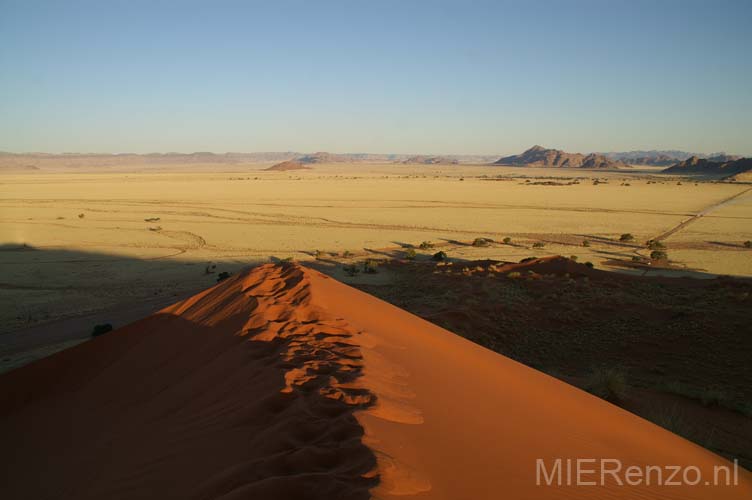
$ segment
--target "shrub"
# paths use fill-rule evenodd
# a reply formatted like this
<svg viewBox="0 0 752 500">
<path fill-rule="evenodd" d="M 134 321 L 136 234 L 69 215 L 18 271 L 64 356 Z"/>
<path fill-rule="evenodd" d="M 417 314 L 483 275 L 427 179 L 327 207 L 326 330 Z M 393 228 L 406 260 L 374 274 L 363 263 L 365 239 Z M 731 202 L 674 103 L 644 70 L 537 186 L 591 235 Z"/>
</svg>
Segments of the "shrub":
<svg viewBox="0 0 752 500">
<path fill-rule="evenodd" d="M 590 242 L 587 240 L 583 240 L 582 242 L 582 246 L 585 247 L 590 247 Z"/>
<path fill-rule="evenodd" d="M 217 275 L 217 282 L 220 282 L 230 277 L 232 275 L 228 272 L 225 271 L 221 272 Z"/>
<path fill-rule="evenodd" d="M 440 251 L 434 254 L 433 253 L 432 259 L 435 261 L 444 261 L 447 259 L 447 255 L 444 251 Z"/>
<path fill-rule="evenodd" d="M 545 243 L 541 242 L 536 242 L 531 246 L 534 248 L 543 248 L 545 247 Z"/>
<path fill-rule="evenodd" d="M 630 233 L 625 233 L 620 236 L 619 241 L 626 242 L 632 241 L 634 240 L 634 236 Z"/>
<path fill-rule="evenodd" d="M 636 255 L 631 257 L 632 262 L 642 262 L 642 258 L 640 256 L 636 256 Z"/>
<path fill-rule="evenodd" d="M 507 245 L 511 244 L 511 240 L 512 241 L 510 237 L 506 237 L 503 239 L 503 243 Z"/>
<path fill-rule="evenodd" d="M 78 218 L 81 219 L 82 219 L 86 216 L 85 215 L 84 213 L 80 213 L 79 215 L 78 213 Z"/>
<path fill-rule="evenodd" d="M 667 260 L 668 256 L 666 252 L 661 250 L 653 250 L 650 255 L 650 259 L 653 260 Z"/>
<path fill-rule="evenodd" d="M 360 269 L 354 264 L 344 265 L 343 268 L 344 272 L 349 276 L 353 277 L 359 273 Z"/>
<path fill-rule="evenodd" d="M 104 334 L 113 330 L 113 326 L 108 323 L 104 323 L 106 324 L 99 324 L 94 326 L 92 333 L 92 337 L 96 337 Z"/>
<path fill-rule="evenodd" d="M 473 242 L 472 241 L 472 246 L 477 247 L 485 247 L 489 246 L 492 240 L 491 240 L 484 238 L 475 238 Z"/>
<path fill-rule="evenodd" d="M 600 367 L 593 369 L 586 382 L 585 387 L 588 392 L 605 400 L 613 402 L 618 401 L 623 399 L 626 393 L 626 376 L 622 369 L 615 367 Z"/>
<path fill-rule="evenodd" d="M 651 239 L 646 242 L 646 246 L 650 249 L 653 250 L 657 250 L 664 249 L 665 245 L 661 242 L 660 241 Z"/>
<path fill-rule="evenodd" d="M 346 258 L 352 257 L 353 254 L 348 250 L 345 250 L 342 255 L 345 259 Z"/>
<path fill-rule="evenodd" d="M 434 248 L 434 244 L 429 241 L 423 241 L 419 246 L 419 248 L 425 250 Z"/>
<path fill-rule="evenodd" d="M 408 248 L 405 252 L 405 258 L 409 260 L 413 260 L 415 259 L 417 254 L 416 253 L 415 249 L 411 248 Z"/>
<path fill-rule="evenodd" d="M 570 257 L 570 261 L 571 260 L 576 262 L 578 260 L 578 256 L 576 255 L 571 255 Z"/>
<path fill-rule="evenodd" d="M 516 272 L 511 272 L 507 274 L 507 277 L 513 279 L 521 277 L 521 274 L 522 273 L 514 271 Z"/>
<path fill-rule="evenodd" d="M 594 268 L 594 264 L 592 262 L 588 261 L 584 263 L 586 267 L 591 268 L 591 269 Z"/>
<path fill-rule="evenodd" d="M 752 241 L 748 240 L 743 243 L 744 247 L 748 248 L 752 248 Z"/>
<path fill-rule="evenodd" d="M 363 272 L 367 274 L 374 274 L 378 273 L 378 262 L 374 260 L 370 259 L 369 259 L 363 262 Z"/>
<path fill-rule="evenodd" d="M 317 261 L 318 260 L 323 256 L 323 254 L 320 250 L 315 250 L 313 253 L 313 255 Z"/>
</svg>

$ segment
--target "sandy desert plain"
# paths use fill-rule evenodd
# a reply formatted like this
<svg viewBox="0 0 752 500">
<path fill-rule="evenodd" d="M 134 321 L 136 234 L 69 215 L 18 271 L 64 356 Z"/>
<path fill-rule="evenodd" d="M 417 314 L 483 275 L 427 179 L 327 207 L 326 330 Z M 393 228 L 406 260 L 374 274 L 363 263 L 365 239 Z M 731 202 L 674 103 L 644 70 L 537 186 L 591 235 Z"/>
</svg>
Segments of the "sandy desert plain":
<svg viewBox="0 0 752 500">
<path fill-rule="evenodd" d="M 714 277 L 718 275 L 752 276 L 752 251 L 742 245 L 752 234 L 752 184 L 697 182 L 659 175 L 656 168 L 645 167 L 626 172 L 460 165 L 320 164 L 310 171 L 266 172 L 267 163 L 238 166 L 197 165 L 160 167 L 131 165 L 105 171 L 59 167 L 31 173 L 5 173 L 0 176 L 0 262 L 5 270 L 0 291 L 3 297 L 0 333 L 47 321 L 201 289 L 214 281 L 216 275 L 204 273 L 207 265 L 216 265 L 216 271 L 234 272 L 250 264 L 288 258 L 301 261 L 322 260 L 353 262 L 368 258 L 399 257 L 406 246 L 430 241 L 454 260 L 492 259 L 514 261 L 531 256 L 576 255 L 580 262 L 592 262 L 597 268 L 632 273 Z M 632 256 L 650 256 L 644 241 L 660 237 L 667 248 L 671 266 L 630 268 Z M 495 244 L 480 248 L 467 245 L 477 237 L 494 240 Z M 634 234 L 633 242 L 618 242 L 622 233 Z M 565 184 L 576 179 L 577 185 L 534 185 L 539 182 Z M 416 248 L 419 259 L 434 252 Z M 387 279 L 361 275 L 356 280 Z M 545 244 L 544 248 L 532 248 L 537 241 Z"/>
</svg>

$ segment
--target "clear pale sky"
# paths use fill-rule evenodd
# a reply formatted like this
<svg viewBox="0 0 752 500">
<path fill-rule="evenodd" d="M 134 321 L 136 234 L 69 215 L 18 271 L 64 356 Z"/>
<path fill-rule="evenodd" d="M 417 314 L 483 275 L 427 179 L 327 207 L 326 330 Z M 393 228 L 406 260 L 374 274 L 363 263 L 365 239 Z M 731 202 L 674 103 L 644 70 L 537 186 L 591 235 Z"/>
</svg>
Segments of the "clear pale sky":
<svg viewBox="0 0 752 500">
<path fill-rule="evenodd" d="M 534 144 L 580 152 L 656 149 L 752 154 L 752 1 L 572 0 L 528 1 L 205 1 L 68 1 L 0 0 L 0 150 L 19 152 L 311 151 L 395 153 L 516 153 Z"/>
</svg>

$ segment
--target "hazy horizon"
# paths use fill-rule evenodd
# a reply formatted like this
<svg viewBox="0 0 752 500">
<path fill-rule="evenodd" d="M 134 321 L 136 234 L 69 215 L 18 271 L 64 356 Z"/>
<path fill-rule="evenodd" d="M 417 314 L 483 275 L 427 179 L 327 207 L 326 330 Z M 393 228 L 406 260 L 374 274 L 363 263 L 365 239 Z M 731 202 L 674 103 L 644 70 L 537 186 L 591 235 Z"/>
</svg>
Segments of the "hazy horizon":
<svg viewBox="0 0 752 500">
<path fill-rule="evenodd" d="M 0 1 L 0 150 L 11 152 L 77 152 L 98 154 L 168 152 L 313 152 L 389 154 L 498 155 L 519 153 L 536 144 L 573 153 L 661 150 L 752 155 L 752 115 L 751 2 L 664 1 L 604 2 L 594 0 L 510 2 L 383 2 L 372 4 L 336 1 L 314 4 L 294 0 L 274 3 L 222 1 L 209 4 L 185 1 L 109 3 L 88 1 L 30 2 Z"/>
</svg>

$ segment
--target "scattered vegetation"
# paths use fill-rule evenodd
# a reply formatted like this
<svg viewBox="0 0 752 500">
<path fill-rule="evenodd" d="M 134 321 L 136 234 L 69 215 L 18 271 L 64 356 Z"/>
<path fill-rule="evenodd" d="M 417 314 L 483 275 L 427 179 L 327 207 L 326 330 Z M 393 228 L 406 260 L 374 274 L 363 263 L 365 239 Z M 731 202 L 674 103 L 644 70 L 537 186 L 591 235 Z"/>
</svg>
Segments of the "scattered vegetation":
<svg viewBox="0 0 752 500">
<path fill-rule="evenodd" d="M 752 241 L 748 240 L 743 243 L 743 244 L 745 248 L 752 248 Z"/>
<path fill-rule="evenodd" d="M 624 242 L 629 242 L 634 240 L 635 239 L 633 235 L 630 233 L 625 233 L 620 236 L 619 241 Z"/>
<path fill-rule="evenodd" d="M 419 246 L 420 249 L 425 250 L 434 248 L 434 244 L 432 242 L 428 241 L 423 241 Z"/>
<path fill-rule="evenodd" d="M 99 324 L 94 326 L 92 333 L 92 337 L 96 337 L 104 334 L 109 332 L 113 330 L 113 326 L 108 323 L 104 323 L 106 324 Z"/>
<path fill-rule="evenodd" d="M 578 260 L 578 256 L 576 255 L 571 255 L 570 257 L 570 261 L 571 260 L 575 262 Z"/>
<path fill-rule="evenodd" d="M 344 259 L 345 258 L 349 258 L 353 256 L 353 253 L 348 250 L 345 250 L 342 255 Z"/>
<path fill-rule="evenodd" d="M 516 272 L 511 272 L 507 274 L 507 277 L 513 279 L 522 277 L 521 276 L 521 274 L 522 273 L 514 271 Z"/>
<path fill-rule="evenodd" d="M 492 240 L 485 238 L 475 238 L 473 242 L 472 241 L 472 246 L 477 247 L 485 247 L 489 246 L 492 242 L 494 240 Z"/>
<path fill-rule="evenodd" d="M 646 242 L 646 246 L 651 250 L 660 250 L 665 248 L 665 245 L 661 242 L 657 240 L 651 239 Z"/>
<path fill-rule="evenodd" d="M 204 274 L 213 274 L 216 270 L 216 264 L 211 263 L 207 263 L 206 267 L 205 268 Z"/>
<path fill-rule="evenodd" d="M 225 271 L 221 272 L 217 275 L 217 282 L 220 282 L 230 277 L 232 275 L 228 272 Z"/>
<path fill-rule="evenodd" d="M 590 247 L 590 243 L 589 240 L 586 239 L 582 241 L 582 246 L 585 247 Z"/>
<path fill-rule="evenodd" d="M 504 244 L 509 245 L 510 245 L 512 241 L 510 237 L 506 237 L 502 240 Z"/>
<path fill-rule="evenodd" d="M 612 402 L 616 402 L 622 400 L 625 396 L 627 387 L 626 380 L 626 374 L 622 369 L 615 367 L 595 367 L 592 371 L 586 383 L 585 387 L 587 391 L 605 400 Z"/>
<path fill-rule="evenodd" d="M 588 261 L 584 263 L 586 267 L 591 268 L 591 269 L 594 268 L 594 264 L 592 262 Z"/>
<path fill-rule="evenodd" d="M 411 248 L 408 248 L 405 252 L 405 259 L 409 260 L 413 260 L 415 259 L 417 254 L 416 253 L 415 249 Z"/>
<path fill-rule="evenodd" d="M 545 247 L 545 243 L 543 242 L 536 242 L 531 246 L 534 248 L 543 248 Z"/>
<path fill-rule="evenodd" d="M 433 253 L 432 259 L 435 261 L 444 261 L 448 258 L 446 253 L 444 251 L 440 251 L 434 254 Z"/>
</svg>

